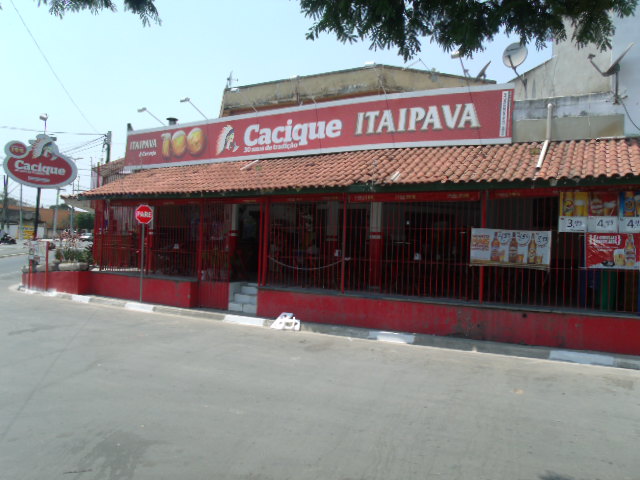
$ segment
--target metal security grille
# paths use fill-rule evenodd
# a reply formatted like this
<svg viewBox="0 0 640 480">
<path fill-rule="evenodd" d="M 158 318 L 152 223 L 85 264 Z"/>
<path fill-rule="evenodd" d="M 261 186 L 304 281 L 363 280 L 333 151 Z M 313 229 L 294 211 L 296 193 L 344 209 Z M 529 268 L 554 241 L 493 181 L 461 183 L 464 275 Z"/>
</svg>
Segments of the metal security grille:
<svg viewBox="0 0 640 480">
<path fill-rule="evenodd" d="M 150 262 L 148 268 L 150 273 L 173 276 L 190 277 L 196 277 L 196 254 L 198 246 L 198 237 L 200 217 L 200 210 L 199 205 L 160 205 L 155 207 L 153 226 L 150 231 L 149 244 Z"/>
<path fill-rule="evenodd" d="M 610 312 L 638 312 L 638 294 L 639 282 L 638 271 L 585 269 L 585 235 L 581 233 L 559 233 L 557 229 L 559 204 L 558 196 L 538 198 L 510 198 L 490 201 L 488 211 L 488 227 L 496 228 L 552 231 L 551 264 L 548 270 L 536 270 L 521 268 L 486 267 L 484 298 L 489 302 L 508 304 L 581 309 Z"/>
<path fill-rule="evenodd" d="M 200 280 L 209 281 L 229 281 L 230 275 L 230 264 L 229 245 L 228 240 L 230 231 L 231 211 L 232 205 L 216 203 L 207 203 L 203 205 L 202 216 L 202 238 L 201 261 L 201 269 Z"/>
<path fill-rule="evenodd" d="M 97 234 L 94 241 L 94 257 L 101 271 L 128 271 L 139 270 L 140 262 L 140 229 L 134 217 L 135 206 L 112 204 L 105 202 L 100 202 L 100 207 L 96 212 L 96 226 Z"/>
<path fill-rule="evenodd" d="M 480 202 L 415 202 L 411 203 L 384 203 L 382 211 L 382 273 L 379 285 L 382 291 L 394 294 L 438 298 L 453 298 L 467 300 L 478 299 L 479 269 L 469 266 L 469 254 L 470 226 L 480 224 Z"/>
<path fill-rule="evenodd" d="M 325 201 L 321 202 L 303 202 L 271 203 L 269 217 L 270 221 L 268 234 L 267 283 L 271 285 L 291 286 L 313 288 L 335 289 L 339 287 L 342 258 L 340 250 L 341 238 L 341 203 L 337 201 Z"/>
</svg>

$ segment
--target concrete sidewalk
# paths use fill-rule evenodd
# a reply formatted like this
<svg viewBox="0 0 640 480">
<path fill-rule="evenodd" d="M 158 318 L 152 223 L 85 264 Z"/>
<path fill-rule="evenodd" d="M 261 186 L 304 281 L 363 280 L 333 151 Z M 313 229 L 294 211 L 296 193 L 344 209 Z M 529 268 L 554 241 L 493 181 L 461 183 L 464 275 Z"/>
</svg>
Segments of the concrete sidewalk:
<svg viewBox="0 0 640 480">
<path fill-rule="evenodd" d="M 303 322 L 300 318 L 301 330 L 321 334 L 412 345 L 498 355 L 540 359 L 627 369 L 640 370 L 640 356 L 560 349 L 547 347 L 520 345 L 452 337 L 385 331 L 335 325 Z M 116 299 L 107 297 L 29 290 L 21 285 L 16 289 L 26 294 L 35 294 L 65 299 L 81 303 L 88 303 L 149 313 L 156 313 L 203 319 L 256 327 L 270 328 L 274 320 L 255 316 L 236 315 L 225 311 L 199 308 L 190 309 Z"/>
</svg>

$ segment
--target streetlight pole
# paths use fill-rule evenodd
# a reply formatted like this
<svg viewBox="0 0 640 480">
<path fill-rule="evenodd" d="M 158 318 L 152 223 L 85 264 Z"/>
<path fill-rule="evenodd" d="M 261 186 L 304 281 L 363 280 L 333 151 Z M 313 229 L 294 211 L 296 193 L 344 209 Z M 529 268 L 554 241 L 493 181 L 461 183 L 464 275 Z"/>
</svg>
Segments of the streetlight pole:
<svg viewBox="0 0 640 480">
<path fill-rule="evenodd" d="M 199 109 L 192 103 L 189 97 L 186 97 L 182 99 L 181 98 L 180 103 L 187 103 L 187 102 L 192 105 L 194 109 L 195 109 L 202 115 L 205 120 L 208 120 L 208 117 Z"/>
<path fill-rule="evenodd" d="M 36 207 L 35 212 L 34 225 L 34 229 L 33 240 L 36 240 L 38 237 L 39 210 L 40 208 L 41 188 L 37 188 Z M 44 122 L 44 129 L 43 133 L 46 135 L 48 115 L 46 113 L 39 116 L 39 119 Z"/>
<path fill-rule="evenodd" d="M 163 122 L 146 108 L 147 107 L 142 107 L 137 110 L 140 113 L 146 112 L 147 113 L 159 122 L 160 124 L 165 125 L 165 123 Z"/>
</svg>

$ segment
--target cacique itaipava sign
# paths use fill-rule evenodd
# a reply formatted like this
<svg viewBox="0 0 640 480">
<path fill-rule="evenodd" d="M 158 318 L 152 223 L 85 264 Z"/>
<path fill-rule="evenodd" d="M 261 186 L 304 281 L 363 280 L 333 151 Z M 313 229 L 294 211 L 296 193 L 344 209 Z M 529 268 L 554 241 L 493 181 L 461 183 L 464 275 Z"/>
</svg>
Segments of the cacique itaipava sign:
<svg viewBox="0 0 640 480">
<path fill-rule="evenodd" d="M 53 138 L 45 134 L 38 134 L 35 140 L 30 140 L 30 147 L 19 141 L 12 141 L 6 144 L 5 149 L 6 157 L 4 163 L 5 172 L 16 182 L 29 186 L 39 188 L 59 188 L 73 182 L 77 176 L 77 167 L 74 161 L 64 155 L 60 154 Z"/>
</svg>

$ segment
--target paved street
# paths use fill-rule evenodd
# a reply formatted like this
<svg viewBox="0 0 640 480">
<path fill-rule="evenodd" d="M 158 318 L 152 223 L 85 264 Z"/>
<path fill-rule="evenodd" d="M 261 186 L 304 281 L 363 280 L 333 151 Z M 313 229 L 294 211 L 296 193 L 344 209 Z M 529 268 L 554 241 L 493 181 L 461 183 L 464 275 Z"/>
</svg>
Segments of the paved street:
<svg viewBox="0 0 640 480">
<path fill-rule="evenodd" d="M 19 283 L 18 271 L 26 257 L 0 258 L 0 478 L 9 480 L 52 479 L 276 479 L 534 479 L 545 480 L 640 479 L 640 457 L 636 451 L 640 432 L 640 371 L 635 371 L 367 341 L 302 332 L 284 332 L 160 314 L 149 314 L 16 292 L 8 287 Z"/>
</svg>

